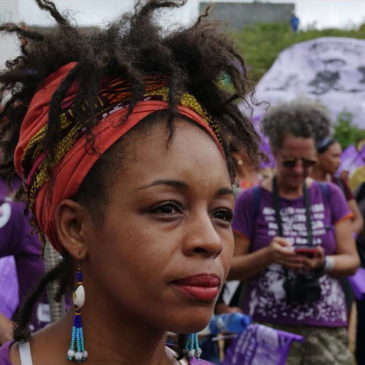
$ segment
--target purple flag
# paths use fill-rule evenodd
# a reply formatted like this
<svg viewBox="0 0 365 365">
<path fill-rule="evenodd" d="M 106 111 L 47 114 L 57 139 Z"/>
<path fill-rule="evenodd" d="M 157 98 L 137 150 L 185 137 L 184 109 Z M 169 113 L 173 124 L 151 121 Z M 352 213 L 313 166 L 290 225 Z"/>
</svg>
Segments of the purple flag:
<svg viewBox="0 0 365 365">
<path fill-rule="evenodd" d="M 1 287 L 0 296 L 0 313 L 9 318 L 13 315 L 18 305 L 18 300 L 19 296 L 18 291 L 18 285 L 17 276 L 14 258 L 11 256 L 7 256 L 0 259 L 0 289 Z"/>
<path fill-rule="evenodd" d="M 271 168 L 275 167 L 276 163 L 274 157 L 273 157 L 270 145 L 269 140 L 262 132 L 260 126 L 261 119 L 265 116 L 262 114 L 260 115 L 253 116 L 251 120 L 254 127 L 260 138 L 260 142 L 259 147 L 261 152 L 262 152 L 266 155 L 267 159 L 267 161 L 263 161 L 259 166 L 263 169 L 268 167 Z M 239 105 L 240 109 L 244 112 L 244 105 Z"/>
<path fill-rule="evenodd" d="M 365 146 L 360 150 L 362 151 L 358 151 L 354 145 L 349 145 L 343 152 L 341 156 L 341 162 L 340 166 L 338 170 L 338 174 L 345 170 L 349 171 L 350 175 L 353 171 L 359 167 L 363 166 L 365 164 L 364 160 L 365 156 Z"/>
<path fill-rule="evenodd" d="M 364 117 L 365 109 L 364 99 L 365 95 L 365 69 L 364 65 L 365 51 L 365 40 L 341 37 L 322 37 L 294 44 L 281 52 L 271 67 L 264 75 L 256 86 L 255 99 L 259 101 L 265 101 L 269 103 L 270 107 L 300 99 L 314 100 L 325 106 L 335 120 L 339 114 L 345 111 L 351 111 L 353 124 L 361 128 L 365 127 Z M 262 114 L 267 105 L 263 104 L 255 106 L 254 115 Z"/>
<path fill-rule="evenodd" d="M 298 335 L 274 329 L 273 328 L 258 324 L 255 324 L 250 326 L 235 339 L 227 350 L 223 361 L 221 365 L 283 365 L 285 364 L 292 341 L 302 341 L 303 337 Z"/>
</svg>

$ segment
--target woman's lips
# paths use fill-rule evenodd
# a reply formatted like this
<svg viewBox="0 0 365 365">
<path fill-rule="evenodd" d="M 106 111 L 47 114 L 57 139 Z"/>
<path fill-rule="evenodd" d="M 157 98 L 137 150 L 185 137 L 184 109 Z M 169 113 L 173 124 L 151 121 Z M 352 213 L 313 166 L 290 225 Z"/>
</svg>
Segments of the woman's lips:
<svg viewBox="0 0 365 365">
<path fill-rule="evenodd" d="M 218 276 L 209 274 L 199 274 L 174 281 L 173 280 L 173 285 L 178 289 L 186 294 L 195 298 L 196 299 L 209 301 L 215 299 L 219 292 L 220 280 Z"/>
</svg>

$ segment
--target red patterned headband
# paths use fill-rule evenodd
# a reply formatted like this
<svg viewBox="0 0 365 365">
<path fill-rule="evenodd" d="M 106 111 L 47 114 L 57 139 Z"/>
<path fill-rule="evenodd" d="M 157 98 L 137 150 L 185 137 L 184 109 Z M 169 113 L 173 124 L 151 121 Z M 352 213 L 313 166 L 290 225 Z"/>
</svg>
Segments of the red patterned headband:
<svg viewBox="0 0 365 365">
<path fill-rule="evenodd" d="M 73 197 L 77 192 L 82 182 L 92 167 L 102 154 L 118 140 L 142 120 L 154 112 L 168 108 L 168 89 L 165 82 L 154 78 L 147 78 L 144 99 L 136 104 L 132 112 L 128 115 L 129 98 L 131 94 L 130 87 L 125 81 L 118 79 L 107 81 L 101 89 L 98 99 L 99 121 L 91 131 L 94 136 L 94 148 L 97 153 L 90 153 L 88 146 L 89 141 L 78 124 L 74 122 L 72 104 L 76 91 L 76 87 L 71 87 L 63 101 L 62 110 L 60 117 L 62 138 L 57 146 L 55 154 L 56 163 L 53 167 L 51 195 L 49 192 L 50 179 L 47 172 L 46 156 L 41 148 L 47 129 L 49 106 L 53 94 L 76 63 L 71 63 L 62 67 L 47 77 L 40 88 L 34 96 L 22 124 L 19 140 L 15 153 L 15 166 L 18 173 L 23 179 L 39 230 L 44 233 L 56 249 L 60 251 L 62 247 L 58 239 L 54 220 L 55 210 L 59 203 L 64 199 Z M 219 139 L 218 131 L 203 109 L 192 95 L 184 93 L 177 108 L 178 113 L 190 119 L 205 129 L 223 152 Z"/>
</svg>

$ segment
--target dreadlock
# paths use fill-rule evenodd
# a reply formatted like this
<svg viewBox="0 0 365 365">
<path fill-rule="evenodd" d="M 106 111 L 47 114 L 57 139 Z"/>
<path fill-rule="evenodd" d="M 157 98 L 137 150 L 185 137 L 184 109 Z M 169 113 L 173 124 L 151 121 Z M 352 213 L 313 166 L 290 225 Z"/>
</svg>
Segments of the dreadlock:
<svg viewBox="0 0 365 365">
<path fill-rule="evenodd" d="M 43 79 L 61 66 L 71 62 L 77 62 L 77 66 L 69 73 L 51 99 L 47 132 L 43 147 L 47 154 L 51 166 L 55 150 L 60 138 L 60 119 L 61 103 L 68 89 L 76 82 L 79 87 L 75 100 L 76 121 L 85 127 L 85 134 L 91 134 L 91 129 L 97 122 L 94 107 L 101 81 L 102 76 L 119 77 L 129 81 L 132 86 L 132 96 L 129 107 L 130 112 L 144 94 L 144 76 L 150 74 L 160 74 L 168 77 L 169 97 L 169 109 L 173 116 L 177 115 L 176 108 L 181 94 L 186 91 L 195 96 L 199 102 L 215 120 L 220 129 L 224 128 L 233 134 L 239 136 L 243 146 L 253 162 L 257 162 L 258 151 L 256 142 L 257 137 L 248 119 L 241 114 L 233 101 L 245 98 L 250 89 L 244 62 L 227 38 L 215 30 L 216 26 L 204 21 L 205 14 L 191 27 L 174 31 L 166 35 L 154 19 L 153 13 L 164 8 L 172 8 L 184 5 L 186 0 L 177 1 L 151 0 L 144 5 L 138 0 L 133 14 L 123 15 L 104 30 L 97 29 L 87 32 L 73 26 L 65 16 L 61 15 L 53 3 L 48 0 L 36 0 L 39 7 L 49 12 L 58 23 L 52 31 L 46 32 L 28 30 L 14 24 L 5 24 L 0 27 L 0 32 L 15 33 L 25 41 L 17 58 L 7 62 L 5 71 L 0 73 L 1 95 L 0 103 L 3 107 L 0 120 L 9 121 L 8 128 L 12 131 L 8 146 L 4 146 L 6 155 L 12 154 L 20 125 L 31 99 Z M 234 91 L 230 92 L 221 87 L 219 82 L 223 75 L 227 75 L 232 83 Z M 170 127 L 173 131 L 172 118 L 169 118 Z"/>
<path fill-rule="evenodd" d="M 60 289 L 55 298 L 56 301 L 60 301 L 63 294 L 66 290 L 66 287 L 70 287 L 70 279 L 72 276 L 72 265 L 70 256 L 66 255 L 64 259 L 62 260 L 41 279 L 33 292 L 32 292 L 26 297 L 19 310 L 15 315 L 16 327 L 15 325 L 13 337 L 17 341 L 25 341 L 29 340 L 31 334 L 28 325 L 32 317 L 34 305 L 46 288 L 48 284 L 54 281 L 60 281 Z"/>
<path fill-rule="evenodd" d="M 185 91 L 194 96 L 215 122 L 223 138 L 222 142 L 228 157 L 228 165 L 233 179 L 234 172 L 229 156 L 225 135 L 235 135 L 239 140 L 254 166 L 259 162 L 258 137 L 248 118 L 239 111 L 235 101 L 242 101 L 247 105 L 251 104 L 247 97 L 251 90 L 244 61 L 234 49 L 231 41 L 217 31 L 217 27 L 206 20 L 208 12 L 200 16 L 195 24 L 189 27 L 166 32 L 156 21 L 155 13 L 161 10 L 183 6 L 187 0 L 150 0 L 145 3 L 137 1 L 134 11 L 118 18 L 105 29 L 82 30 L 72 24 L 68 18 L 59 12 L 51 0 L 35 0 L 39 7 L 50 14 L 57 23 L 51 31 L 30 30 L 15 24 L 4 24 L 0 26 L 0 32 L 16 34 L 22 40 L 18 57 L 7 62 L 5 70 L 0 73 L 0 121 L 2 134 L 7 137 L 1 142 L 4 158 L 0 169 L 7 168 L 7 176 L 15 176 L 11 160 L 18 140 L 21 123 L 32 99 L 45 77 L 70 62 L 77 62 L 76 66 L 70 71 L 52 97 L 49 110 L 47 130 L 42 146 L 50 172 L 54 163 L 56 148 L 62 137 L 60 116 L 63 99 L 72 85 L 77 84 L 78 88 L 74 101 L 75 123 L 79 123 L 92 146 L 93 140 L 92 129 L 98 121 L 95 105 L 103 77 L 124 78 L 131 86 L 131 97 L 128 109 L 129 115 L 145 91 L 145 77 L 149 75 L 162 75 L 168 79 L 169 96 L 167 121 L 170 139 L 174 132 L 174 118 L 178 116 L 177 107 L 181 96 Z M 74 199 L 96 207 L 102 199 L 106 181 L 110 180 L 110 170 L 107 163 L 112 157 L 110 150 L 94 165 Z M 40 291 L 47 283 L 60 276 L 70 266 L 67 260 L 44 278 L 34 295 L 29 298 L 19 316 L 19 323 L 15 339 L 25 339 L 28 335 L 24 330 L 30 316 L 31 309 Z M 229 90 L 220 84 L 223 77 L 230 79 L 232 86 Z"/>
</svg>

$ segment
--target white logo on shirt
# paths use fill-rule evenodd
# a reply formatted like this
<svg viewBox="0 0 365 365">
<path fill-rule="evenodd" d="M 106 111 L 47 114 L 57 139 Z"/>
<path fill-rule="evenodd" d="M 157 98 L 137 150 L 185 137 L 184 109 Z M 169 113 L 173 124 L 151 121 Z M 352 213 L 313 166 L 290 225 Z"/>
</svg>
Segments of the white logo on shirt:
<svg viewBox="0 0 365 365">
<path fill-rule="evenodd" d="M 11 214 L 11 206 L 9 203 L 5 202 L 0 206 L 0 228 L 4 227 L 8 222 L 10 218 Z"/>
</svg>

